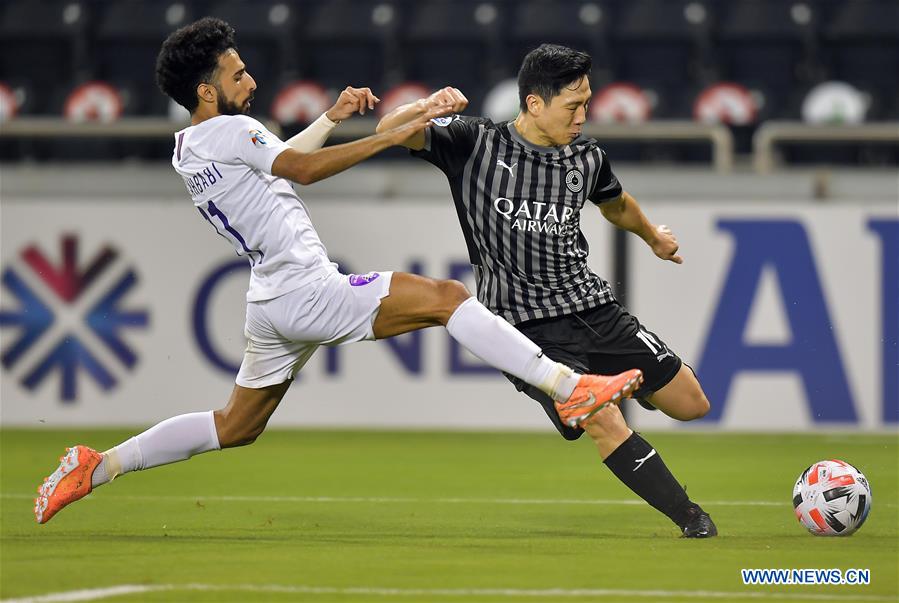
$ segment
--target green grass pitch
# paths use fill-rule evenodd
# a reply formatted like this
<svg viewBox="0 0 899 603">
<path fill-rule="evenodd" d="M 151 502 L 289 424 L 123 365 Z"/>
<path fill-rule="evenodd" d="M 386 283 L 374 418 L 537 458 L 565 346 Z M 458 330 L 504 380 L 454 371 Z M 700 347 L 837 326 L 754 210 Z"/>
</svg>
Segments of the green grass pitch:
<svg viewBox="0 0 899 603">
<path fill-rule="evenodd" d="M 794 600 L 801 601 L 894 601 L 899 599 L 899 438 L 894 434 L 753 435 L 713 433 L 645 434 L 695 500 L 704 505 L 719 526 L 720 538 L 702 541 L 681 539 L 667 519 L 635 498 L 601 463 L 590 441 L 566 442 L 554 434 L 269 431 L 254 446 L 199 456 L 187 462 L 125 476 L 61 512 L 46 526 L 34 524 L 31 498 L 42 477 L 52 471 L 66 444 L 84 443 L 102 450 L 131 435 L 122 431 L 5 431 L 0 432 L 0 596 L 3 600 L 206 601 L 626 601 L 630 602 Z M 849 538 L 815 538 L 795 521 L 790 500 L 793 481 L 812 461 L 837 457 L 855 464 L 869 477 L 873 491 L 872 513 L 863 529 Z M 743 586 L 740 568 L 870 568 L 871 585 Z M 41 598 L 52 593 L 68 593 L 61 598 Z"/>
</svg>

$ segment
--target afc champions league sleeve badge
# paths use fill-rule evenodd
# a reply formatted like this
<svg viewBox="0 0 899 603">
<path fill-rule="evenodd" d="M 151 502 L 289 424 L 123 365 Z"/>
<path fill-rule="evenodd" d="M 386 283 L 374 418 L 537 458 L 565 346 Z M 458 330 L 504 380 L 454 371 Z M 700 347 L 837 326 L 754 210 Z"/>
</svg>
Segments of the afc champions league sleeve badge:
<svg viewBox="0 0 899 603">
<path fill-rule="evenodd" d="M 577 169 L 575 168 L 568 171 L 565 178 L 566 185 L 569 191 L 576 194 L 582 190 L 584 186 L 584 178 L 582 173 Z"/>
<path fill-rule="evenodd" d="M 267 146 L 268 142 L 266 137 L 266 133 L 259 129 L 254 129 L 249 131 L 250 138 L 255 147 L 260 147 Z"/>
</svg>

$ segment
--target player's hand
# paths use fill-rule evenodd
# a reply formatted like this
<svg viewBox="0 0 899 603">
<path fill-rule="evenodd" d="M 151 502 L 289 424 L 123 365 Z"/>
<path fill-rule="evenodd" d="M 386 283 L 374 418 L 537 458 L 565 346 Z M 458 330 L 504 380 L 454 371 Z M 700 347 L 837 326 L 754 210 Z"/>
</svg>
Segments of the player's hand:
<svg viewBox="0 0 899 603">
<path fill-rule="evenodd" d="M 452 106 L 452 113 L 461 113 L 468 105 L 468 100 L 461 91 L 453 87 L 445 87 L 433 93 L 426 99 L 428 108 L 433 108 L 448 104 Z"/>
<path fill-rule="evenodd" d="M 401 145 L 417 133 L 422 131 L 432 124 L 431 120 L 440 117 L 444 117 L 453 114 L 453 105 L 449 104 L 444 104 L 428 109 L 425 113 L 406 123 L 390 130 L 385 133 L 390 135 L 394 145 Z"/>
<path fill-rule="evenodd" d="M 650 245 L 653 251 L 660 259 L 671 261 L 677 264 L 683 264 L 683 258 L 677 254 L 679 247 L 677 239 L 668 226 L 664 225 L 655 226 L 656 236 L 654 242 Z"/>
<path fill-rule="evenodd" d="M 363 116 L 367 110 L 373 110 L 375 106 L 381 100 L 372 93 L 369 87 L 359 88 L 355 88 L 348 85 L 340 94 L 334 105 L 326 112 L 326 116 L 332 121 L 337 122 L 347 119 L 356 113 Z"/>
</svg>

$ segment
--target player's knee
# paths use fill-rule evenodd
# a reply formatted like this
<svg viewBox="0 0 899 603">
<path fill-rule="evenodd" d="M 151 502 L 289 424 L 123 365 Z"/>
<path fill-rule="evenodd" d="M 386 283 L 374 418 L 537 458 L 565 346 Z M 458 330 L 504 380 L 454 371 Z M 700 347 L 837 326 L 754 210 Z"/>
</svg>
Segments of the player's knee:
<svg viewBox="0 0 899 603">
<path fill-rule="evenodd" d="M 217 433 L 219 444 L 222 449 L 249 445 L 255 442 L 264 430 L 265 424 L 258 425 L 242 423 L 235 421 L 226 408 L 221 410 L 215 411 L 215 418 Z"/>
<path fill-rule="evenodd" d="M 228 430 L 223 434 L 219 433 L 220 445 L 221 449 L 246 446 L 254 443 L 258 437 L 262 433 L 262 429 L 254 430 L 249 430 L 245 428 L 241 429 Z"/>
<path fill-rule="evenodd" d="M 705 416 L 710 410 L 710 403 L 701 390 L 691 395 L 677 410 L 672 416 L 681 421 L 690 421 L 699 419 Z"/>
<path fill-rule="evenodd" d="M 681 420 L 688 421 L 699 419 L 705 416 L 710 410 L 710 403 L 701 389 L 697 389 L 697 391 L 691 393 L 688 404 L 684 410 Z"/>
<path fill-rule="evenodd" d="M 694 415 L 691 419 L 698 419 L 707 415 L 711 407 L 710 402 L 701 390 L 694 398 L 693 402 L 693 407 Z"/>
<path fill-rule="evenodd" d="M 711 408 L 710 402 L 707 398 L 704 393 L 700 391 L 696 405 L 697 412 L 696 419 L 701 418 L 708 414 Z"/>
<path fill-rule="evenodd" d="M 465 285 L 461 282 L 457 280 L 444 280 L 439 283 L 442 296 L 455 307 L 462 303 L 472 295 Z"/>
<path fill-rule="evenodd" d="M 472 295 L 464 284 L 456 280 L 437 281 L 437 287 L 441 310 L 440 317 L 442 324 L 446 324 L 459 305 L 472 296 Z"/>
<path fill-rule="evenodd" d="M 238 436 L 238 440 L 235 446 L 246 446 L 254 443 L 264 430 L 264 426 L 249 426 L 251 427 L 246 427 L 239 432 Z"/>
</svg>

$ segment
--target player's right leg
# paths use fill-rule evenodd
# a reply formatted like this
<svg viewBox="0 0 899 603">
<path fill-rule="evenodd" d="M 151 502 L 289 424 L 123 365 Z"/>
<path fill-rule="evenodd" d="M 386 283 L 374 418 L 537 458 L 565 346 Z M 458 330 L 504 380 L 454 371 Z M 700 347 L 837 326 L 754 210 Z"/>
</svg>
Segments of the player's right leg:
<svg viewBox="0 0 899 603">
<path fill-rule="evenodd" d="M 618 407 L 601 410 L 593 419 L 581 424 L 597 445 L 605 465 L 629 488 L 678 525 L 685 537 L 700 538 L 715 536 L 718 531 L 706 512 L 688 497 L 684 488 L 673 475 L 657 450 L 639 434 L 628 427 Z M 580 324 L 582 347 L 588 358 L 587 368 L 604 371 L 626 366 L 638 366 L 644 371 L 645 383 L 634 395 L 655 400 L 654 396 L 671 386 L 687 373 L 692 374 L 658 336 L 645 328 L 637 319 L 618 304 L 607 304 L 591 311 L 575 315 L 574 320 Z M 669 392 L 683 390 L 675 385 Z"/>
<path fill-rule="evenodd" d="M 649 504 L 670 518 L 681 529 L 683 536 L 692 538 L 713 536 L 717 531 L 709 516 L 688 497 L 684 489 L 673 476 L 654 446 L 630 429 L 617 405 L 607 405 L 574 429 L 561 421 L 552 400 L 542 392 L 513 378 L 513 382 L 519 390 L 540 403 L 562 436 L 569 440 L 577 439 L 585 430 L 596 446 L 603 462 L 618 479 Z M 633 362 L 645 370 L 648 387 L 654 389 L 657 383 L 669 380 L 680 364 L 679 358 L 667 358 L 664 367 L 655 366 L 656 354 L 644 359 L 638 354 L 615 355 L 614 352 L 630 351 L 630 339 L 617 332 L 617 328 L 628 323 L 619 319 L 621 315 L 616 307 L 607 307 L 572 315 L 527 323 L 519 326 L 523 333 L 553 356 L 585 372 L 591 369 L 606 373 L 620 370 Z"/>
<path fill-rule="evenodd" d="M 439 281 L 407 273 L 393 273 L 388 296 L 382 299 L 373 327 L 374 337 L 384 338 L 431 326 L 444 325 L 451 336 L 471 352 L 492 366 L 538 388 L 560 402 L 557 407 L 561 417 L 569 426 L 585 420 L 605 405 L 618 403 L 638 387 L 643 380 L 640 370 L 628 370 L 616 375 L 579 375 L 569 368 L 546 357 L 538 346 L 502 318 L 494 314 L 474 298 L 462 283 L 453 280 Z"/>
<path fill-rule="evenodd" d="M 214 450 L 251 444 L 262 433 L 270 417 L 291 384 L 289 380 L 282 383 L 256 389 L 236 385 L 227 406 L 221 410 L 192 413 L 169 418 L 146 431 L 101 454 L 86 446 L 80 445 L 69 448 L 60 460 L 60 465 L 39 487 L 34 510 L 37 523 L 46 523 L 65 506 L 84 497 L 97 487 L 123 474 L 185 460 L 195 455 Z"/>
<path fill-rule="evenodd" d="M 590 419 L 580 424 L 597 446 L 604 464 L 626 485 L 648 503 L 671 519 L 680 529 L 685 538 L 703 538 L 717 536 L 717 529 L 709 515 L 697 504 L 690 499 L 685 490 L 672 474 L 656 449 L 641 436 L 629 428 L 618 406 L 611 405 L 600 410 Z"/>
</svg>

